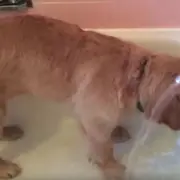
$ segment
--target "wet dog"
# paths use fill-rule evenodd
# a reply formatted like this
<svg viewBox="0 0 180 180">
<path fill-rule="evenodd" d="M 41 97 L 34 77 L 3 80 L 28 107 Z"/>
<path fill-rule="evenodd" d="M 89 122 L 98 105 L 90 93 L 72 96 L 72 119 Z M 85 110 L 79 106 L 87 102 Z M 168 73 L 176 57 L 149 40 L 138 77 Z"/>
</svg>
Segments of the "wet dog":
<svg viewBox="0 0 180 180">
<path fill-rule="evenodd" d="M 2 18 L 0 22 L 0 104 L 4 117 L 6 114 L 6 104 L 7 100 L 21 94 L 28 93 L 48 99 L 56 101 L 66 101 L 73 105 L 74 112 L 78 115 L 78 122 L 89 144 L 89 160 L 97 165 L 102 171 L 106 178 L 113 179 L 122 179 L 125 167 L 119 162 L 117 162 L 113 155 L 113 142 L 111 136 L 122 135 L 128 136 L 126 131 L 120 126 L 123 121 L 123 116 L 132 112 L 138 106 L 149 116 L 152 108 L 158 98 L 180 72 L 180 62 L 178 58 L 162 55 L 154 54 L 142 48 L 128 42 L 123 41 L 116 38 L 99 34 L 95 32 L 88 31 L 84 31 L 76 25 L 69 24 L 62 21 L 40 16 L 32 15 L 23 15 L 14 17 Z M 178 115 L 171 116 L 173 112 L 177 115 L 179 107 L 175 105 L 179 102 L 179 98 L 176 98 L 173 105 L 169 107 L 161 121 L 174 129 L 178 129 L 180 126 L 178 119 Z M 12 178 L 17 176 L 22 171 L 17 165 L 1 159 L 0 164 L 0 177 L 5 178 Z M 19 138 L 23 135 L 23 131 L 19 128 L 15 126 L 4 127 L 4 122 L 1 120 L 0 132 L 2 140 L 14 140 Z M 115 128 L 119 128 L 114 135 L 112 133 Z"/>
</svg>

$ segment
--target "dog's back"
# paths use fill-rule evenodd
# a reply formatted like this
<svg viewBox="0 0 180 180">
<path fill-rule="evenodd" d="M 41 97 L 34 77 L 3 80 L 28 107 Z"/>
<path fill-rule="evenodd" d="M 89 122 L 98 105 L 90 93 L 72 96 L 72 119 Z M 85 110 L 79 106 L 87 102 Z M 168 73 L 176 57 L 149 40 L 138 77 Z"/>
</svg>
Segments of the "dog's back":
<svg viewBox="0 0 180 180">
<path fill-rule="evenodd" d="M 126 43 L 115 38 L 102 35 L 92 32 L 86 32 L 80 29 L 78 26 L 66 23 L 59 20 L 33 15 L 21 15 L 23 16 L 18 16 L 1 19 L 0 24 L 0 75 L 1 73 L 0 79 L 1 89 L 6 92 L 7 99 L 15 94 L 31 91 L 30 93 L 55 99 L 56 100 L 70 96 L 77 90 L 80 82 L 85 78 L 85 74 L 88 75 L 88 78 L 92 78 L 98 68 L 97 79 L 102 78 L 107 80 L 111 77 L 110 81 L 117 76 L 122 79 L 124 79 L 124 72 L 127 72 L 128 67 L 130 72 L 133 66 L 130 66 L 129 62 L 130 62 L 129 58 L 138 60 L 137 56 L 141 55 L 141 51 L 135 52 L 133 57 L 132 50 L 133 46 Z M 139 63 L 134 60 L 134 70 Z"/>
<path fill-rule="evenodd" d="M 18 16 L 16 17 L 12 17 L 1 19 L 0 24 L 0 63 L 1 67 L 0 71 L 1 75 L 0 79 L 1 83 L 1 86 L 9 86 L 19 88 L 18 92 L 19 91 L 27 91 L 31 89 L 31 93 L 41 91 L 42 94 L 54 93 L 53 90 L 58 88 L 58 83 L 65 87 L 68 82 L 67 72 L 66 61 L 69 55 L 72 48 L 75 47 L 78 42 L 79 34 L 81 32 L 80 28 L 79 28 L 74 25 L 67 25 L 66 23 L 57 21 L 52 19 L 44 18 L 40 16 Z M 63 92 L 68 92 L 68 88 Z M 39 90 L 42 86 L 44 89 Z M 13 92 L 9 92 L 8 97 L 11 93 Z M 9 85 L 7 83 L 10 81 Z M 56 88 L 52 86 L 56 86 Z M 7 89 L 11 89 L 10 87 Z"/>
</svg>

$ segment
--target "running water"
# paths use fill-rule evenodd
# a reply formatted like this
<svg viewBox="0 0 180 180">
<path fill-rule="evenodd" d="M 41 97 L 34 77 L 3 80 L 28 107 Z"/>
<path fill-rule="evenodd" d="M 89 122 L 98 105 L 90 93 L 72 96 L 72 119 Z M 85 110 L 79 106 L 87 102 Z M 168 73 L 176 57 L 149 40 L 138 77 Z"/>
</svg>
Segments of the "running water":
<svg viewBox="0 0 180 180">
<path fill-rule="evenodd" d="M 135 142 L 131 151 L 130 152 L 128 157 L 126 167 L 127 165 L 126 174 L 126 178 L 129 180 L 132 178 L 133 180 L 132 173 L 133 168 L 135 160 L 137 163 L 137 160 L 133 158 L 135 158 L 135 154 L 139 151 L 140 151 L 142 147 L 145 143 L 150 135 L 150 134 L 154 129 L 154 123 L 151 122 L 158 122 L 159 118 L 160 118 L 161 114 L 167 106 L 171 101 L 175 95 L 180 94 L 180 76 L 177 76 L 174 83 L 162 94 L 152 110 L 151 115 L 148 121 L 144 121 L 140 130 L 138 134 L 137 135 Z M 171 158 L 172 154 L 177 153 L 175 152 L 169 152 L 169 153 L 165 155 L 168 155 L 168 161 L 170 160 L 169 157 Z M 179 155 L 178 156 L 180 155 L 179 144 L 180 146 L 180 140 L 177 140 L 178 150 Z M 175 151 L 177 151 L 176 149 Z"/>
</svg>

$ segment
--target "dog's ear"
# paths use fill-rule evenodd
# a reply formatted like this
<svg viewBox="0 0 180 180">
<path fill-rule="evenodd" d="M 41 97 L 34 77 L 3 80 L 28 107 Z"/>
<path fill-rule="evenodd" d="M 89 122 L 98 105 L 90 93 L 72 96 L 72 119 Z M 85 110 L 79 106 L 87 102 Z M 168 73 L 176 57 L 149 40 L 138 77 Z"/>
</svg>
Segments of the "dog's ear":
<svg viewBox="0 0 180 180">
<path fill-rule="evenodd" d="M 128 71 L 128 79 L 126 83 L 126 94 L 128 94 L 130 96 L 134 95 L 132 94 L 137 94 L 138 89 L 141 82 L 144 76 L 146 67 L 148 63 L 149 59 L 149 57 L 147 56 L 142 56 L 140 60 L 138 59 L 139 60 L 134 62 L 136 63 L 132 63 L 131 66 L 130 71 Z"/>
</svg>

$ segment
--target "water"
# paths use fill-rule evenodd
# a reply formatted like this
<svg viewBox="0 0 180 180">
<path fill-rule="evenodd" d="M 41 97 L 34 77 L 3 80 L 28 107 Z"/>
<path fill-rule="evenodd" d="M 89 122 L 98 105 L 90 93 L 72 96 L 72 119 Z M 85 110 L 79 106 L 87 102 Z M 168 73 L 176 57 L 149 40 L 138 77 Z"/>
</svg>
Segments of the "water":
<svg viewBox="0 0 180 180">
<path fill-rule="evenodd" d="M 180 133 L 173 131 L 167 127 L 162 127 L 156 123 L 159 119 L 161 114 L 169 103 L 170 103 L 174 96 L 179 93 L 180 85 L 180 75 L 175 80 L 174 84 L 171 85 L 158 100 L 155 106 L 152 110 L 151 116 L 148 121 L 143 121 L 141 129 L 136 138 L 135 142 L 131 151 L 127 159 L 127 172 L 126 170 L 128 180 L 134 180 L 137 178 L 139 179 L 144 177 L 152 179 L 153 177 L 157 179 L 180 179 L 179 167 L 180 169 Z"/>
</svg>

